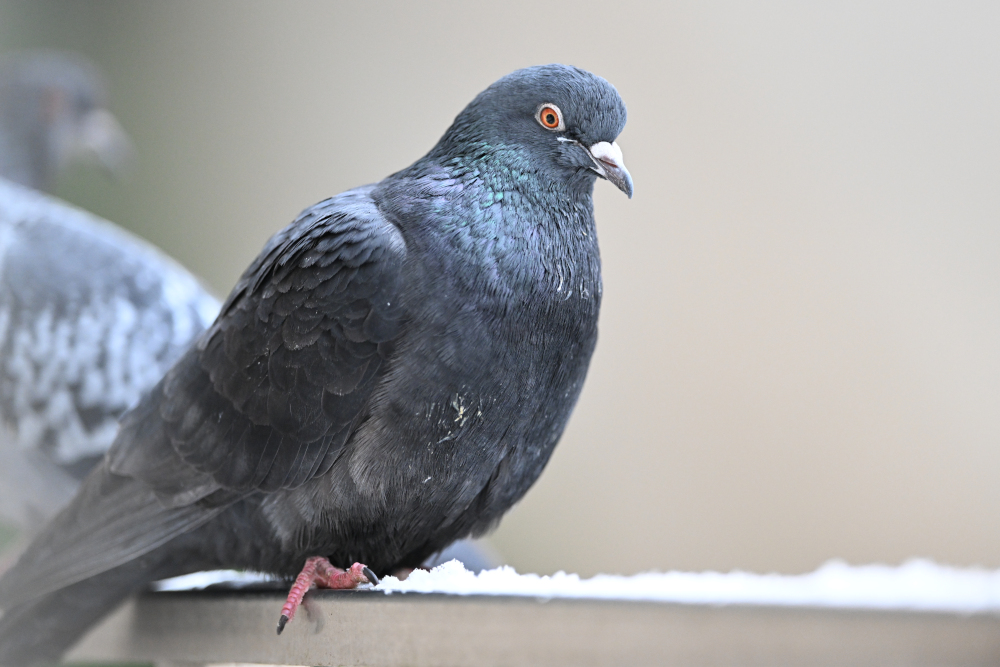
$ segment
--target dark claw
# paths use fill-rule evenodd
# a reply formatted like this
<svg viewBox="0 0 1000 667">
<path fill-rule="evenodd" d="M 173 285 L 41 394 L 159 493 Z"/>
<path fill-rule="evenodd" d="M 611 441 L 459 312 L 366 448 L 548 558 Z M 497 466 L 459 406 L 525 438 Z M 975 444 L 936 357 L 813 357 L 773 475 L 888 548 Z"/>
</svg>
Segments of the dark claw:
<svg viewBox="0 0 1000 667">
<path fill-rule="evenodd" d="M 369 581 L 372 584 L 376 586 L 379 585 L 380 581 L 378 577 L 374 573 L 371 569 L 365 566 L 362 571 L 365 576 Z"/>
<path fill-rule="evenodd" d="M 285 614 L 280 616 L 277 626 L 277 635 L 281 635 L 289 619 Z"/>
</svg>

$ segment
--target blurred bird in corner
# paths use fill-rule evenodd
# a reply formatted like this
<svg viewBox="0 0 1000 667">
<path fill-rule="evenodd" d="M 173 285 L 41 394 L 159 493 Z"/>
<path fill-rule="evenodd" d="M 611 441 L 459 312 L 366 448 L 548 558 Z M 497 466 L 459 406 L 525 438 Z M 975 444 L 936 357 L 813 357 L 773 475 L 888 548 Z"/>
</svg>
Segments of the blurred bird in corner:
<svg viewBox="0 0 1000 667">
<path fill-rule="evenodd" d="M 107 89 L 97 67 L 78 54 L 58 52 L 28 52 L 10 56 L 0 62 L 0 519 L 28 537 L 71 498 L 83 476 L 101 459 L 116 434 L 118 418 L 146 392 L 214 319 L 220 304 L 187 270 L 150 244 L 116 226 L 38 191 L 50 188 L 59 172 L 76 161 L 97 162 L 115 176 L 133 159 L 132 143 L 106 106 Z"/>
</svg>

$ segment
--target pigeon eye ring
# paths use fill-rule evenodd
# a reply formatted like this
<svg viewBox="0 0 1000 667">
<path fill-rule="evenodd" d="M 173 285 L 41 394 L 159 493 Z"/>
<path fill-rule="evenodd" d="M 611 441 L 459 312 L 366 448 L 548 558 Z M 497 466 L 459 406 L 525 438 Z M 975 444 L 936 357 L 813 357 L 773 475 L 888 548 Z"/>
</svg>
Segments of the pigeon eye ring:
<svg viewBox="0 0 1000 667">
<path fill-rule="evenodd" d="M 538 106 L 535 116 L 537 121 L 545 128 L 552 131 L 564 131 L 566 128 L 561 110 L 555 104 L 549 103 L 544 103 Z"/>
</svg>

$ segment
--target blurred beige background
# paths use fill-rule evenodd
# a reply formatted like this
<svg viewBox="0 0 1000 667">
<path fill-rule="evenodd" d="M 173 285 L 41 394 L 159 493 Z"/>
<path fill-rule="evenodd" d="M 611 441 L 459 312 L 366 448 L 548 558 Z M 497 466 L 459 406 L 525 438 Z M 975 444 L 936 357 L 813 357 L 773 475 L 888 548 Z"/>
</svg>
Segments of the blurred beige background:
<svg viewBox="0 0 1000 667">
<path fill-rule="evenodd" d="M 567 433 L 541 480 L 491 539 L 510 563 L 529 571 L 627 572 L 676 568 L 802 572 L 836 556 L 857 563 L 924 556 L 955 564 L 1000 567 L 1000 39 L 1000 5 L 993 3 L 842 2 L 818 3 L 505 2 L 501 3 L 147 3 L 32 0 L 0 3 L 0 50 L 42 46 L 82 50 L 107 70 L 113 89 L 113 109 L 136 142 L 141 161 L 125 183 L 109 183 L 98 173 L 76 170 L 61 183 L 59 194 L 136 231 L 174 254 L 223 295 L 269 236 L 304 207 L 341 190 L 381 178 L 426 153 L 464 104 L 494 79 L 518 67 L 561 60 L 589 69 L 615 83 L 629 107 L 629 124 L 619 141 L 637 186 L 632 202 L 604 183 L 597 183 L 596 206 L 606 271 L 601 338 L 585 391 Z"/>
</svg>

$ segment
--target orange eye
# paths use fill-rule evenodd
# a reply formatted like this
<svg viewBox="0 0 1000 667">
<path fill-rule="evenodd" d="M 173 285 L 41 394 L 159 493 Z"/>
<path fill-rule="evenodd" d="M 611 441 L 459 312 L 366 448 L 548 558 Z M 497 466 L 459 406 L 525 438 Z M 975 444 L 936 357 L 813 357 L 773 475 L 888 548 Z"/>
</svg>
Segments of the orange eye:
<svg viewBox="0 0 1000 667">
<path fill-rule="evenodd" d="M 557 106 L 551 103 L 547 103 L 541 105 L 536 113 L 536 118 L 541 125 L 547 129 L 557 131 L 565 130 L 565 124 L 564 124 L 561 112 Z"/>
</svg>

